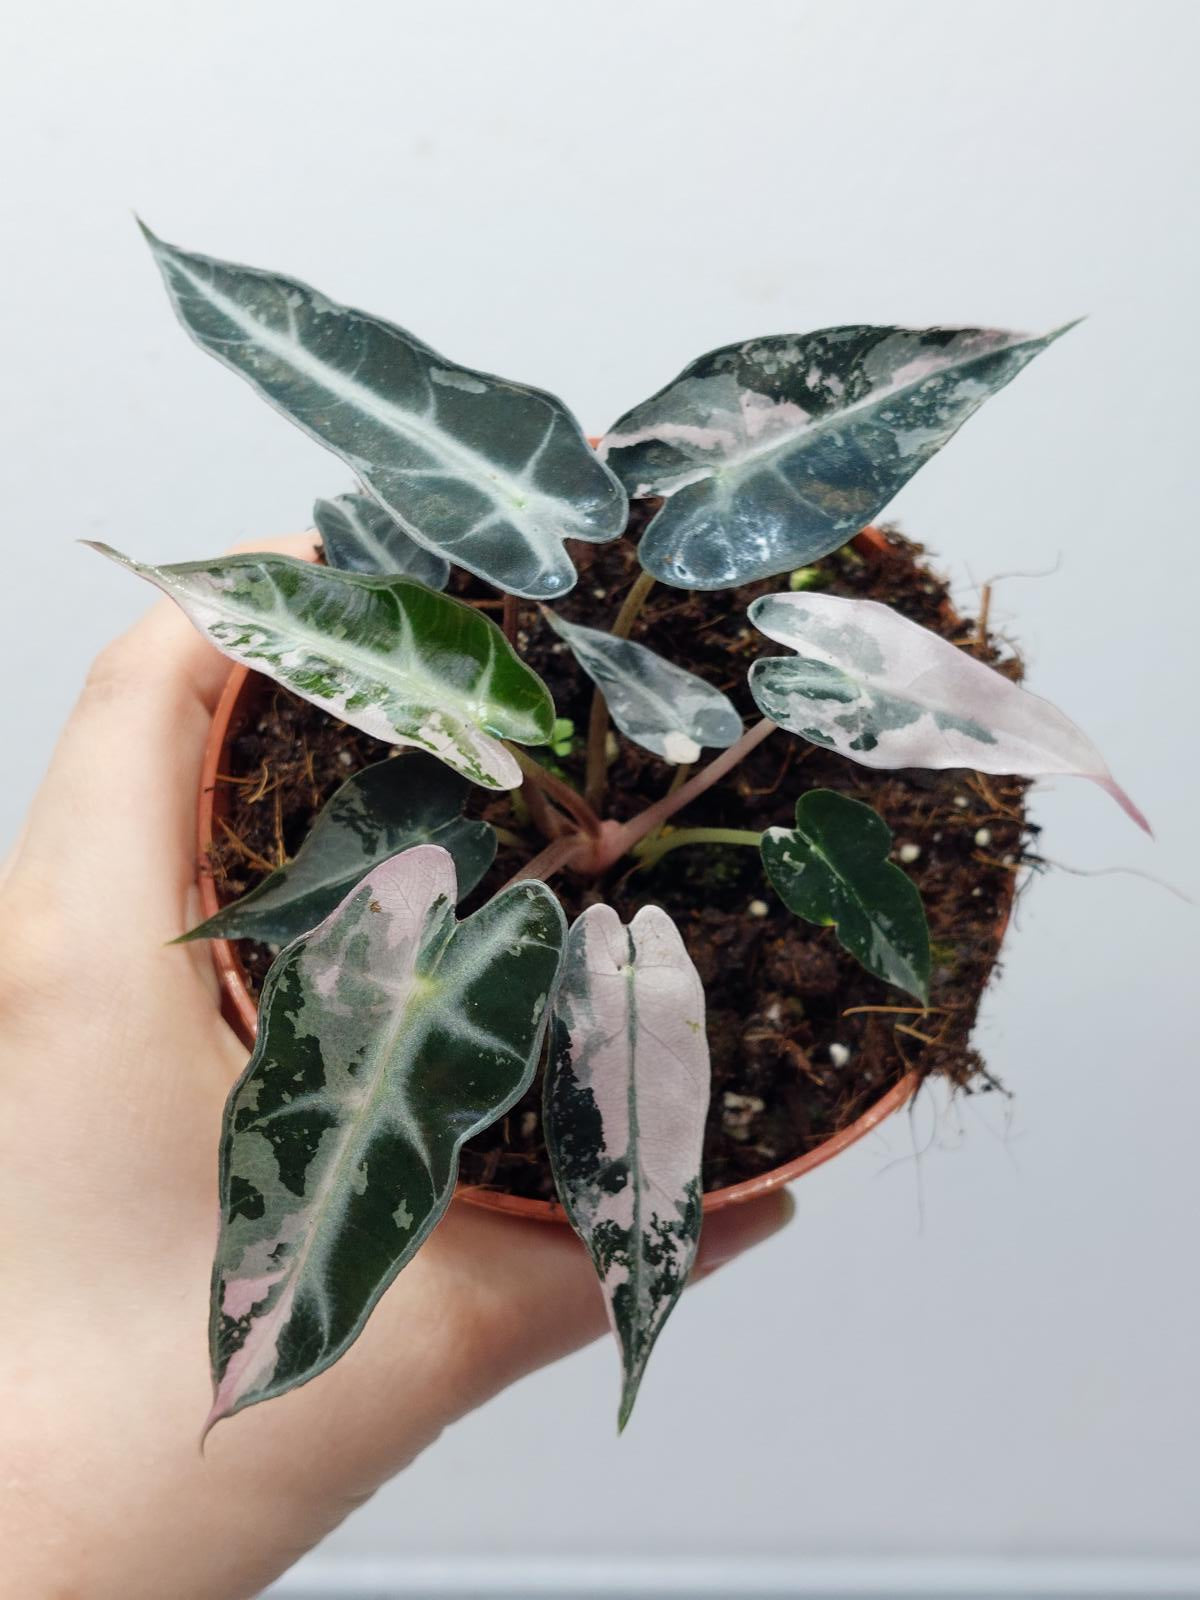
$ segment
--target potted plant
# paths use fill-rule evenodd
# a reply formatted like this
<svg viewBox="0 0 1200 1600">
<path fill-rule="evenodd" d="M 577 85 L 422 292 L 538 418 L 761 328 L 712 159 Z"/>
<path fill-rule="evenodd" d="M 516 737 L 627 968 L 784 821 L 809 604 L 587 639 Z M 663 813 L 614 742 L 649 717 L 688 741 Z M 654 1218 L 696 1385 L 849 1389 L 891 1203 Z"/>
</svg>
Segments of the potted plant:
<svg viewBox="0 0 1200 1600">
<path fill-rule="evenodd" d="M 872 520 L 971 414 L 1053 340 L 982 329 L 848 327 L 750 340 L 711 352 L 618 421 L 594 448 L 554 396 L 450 362 L 397 326 L 334 303 L 298 281 L 183 252 L 147 235 L 178 315 L 193 338 L 349 466 L 359 486 L 315 508 L 321 560 L 253 553 L 155 568 L 108 553 L 165 591 L 236 666 L 213 729 L 200 812 L 206 920 L 182 937 L 212 939 L 233 1016 L 255 1048 L 226 1108 L 220 1155 L 221 1224 L 211 1290 L 212 1422 L 313 1378 L 342 1354 L 455 1195 L 572 1224 L 593 1258 L 623 1358 L 622 1427 L 656 1339 L 687 1279 L 705 1210 L 789 1179 L 861 1135 L 936 1070 L 967 1083 L 980 1069 L 967 1037 L 1003 931 L 1024 846 L 1026 781 L 1049 772 L 1089 776 L 1146 826 L 1092 744 L 1063 714 L 1019 685 L 1020 663 L 956 615 L 918 550 Z"/>
</svg>

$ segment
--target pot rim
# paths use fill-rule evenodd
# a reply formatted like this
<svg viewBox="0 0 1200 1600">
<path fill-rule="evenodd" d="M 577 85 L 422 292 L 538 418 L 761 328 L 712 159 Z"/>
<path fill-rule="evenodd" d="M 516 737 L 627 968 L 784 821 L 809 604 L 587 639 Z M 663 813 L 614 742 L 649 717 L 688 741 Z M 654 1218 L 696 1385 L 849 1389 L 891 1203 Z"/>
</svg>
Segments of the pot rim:
<svg viewBox="0 0 1200 1600">
<path fill-rule="evenodd" d="M 785 1163 L 739 1183 L 705 1192 L 701 1203 L 704 1215 L 750 1201 L 780 1188 L 823 1165 L 865 1137 L 913 1098 L 924 1077 L 914 1069 L 903 1076 L 852 1122 L 811 1149 Z M 215 828 L 220 820 L 219 796 L 225 756 L 236 717 L 245 699 L 255 692 L 261 677 L 242 665 L 233 665 L 214 712 L 203 759 L 197 815 L 198 889 L 205 920 L 222 909 L 209 863 Z M 234 944 L 222 938 L 209 941 L 220 988 L 222 1013 L 247 1048 L 252 1048 L 257 1033 L 257 1006 L 249 990 L 246 973 Z M 566 1224 L 566 1215 L 558 1200 L 539 1200 L 460 1183 L 454 1198 L 479 1207 L 540 1222 Z M 861 551 L 882 552 L 890 547 L 883 531 L 873 525 L 865 527 L 851 542 Z M 1008 927 L 1015 890 L 1011 879 L 1008 898 L 999 920 L 998 945 Z"/>
</svg>

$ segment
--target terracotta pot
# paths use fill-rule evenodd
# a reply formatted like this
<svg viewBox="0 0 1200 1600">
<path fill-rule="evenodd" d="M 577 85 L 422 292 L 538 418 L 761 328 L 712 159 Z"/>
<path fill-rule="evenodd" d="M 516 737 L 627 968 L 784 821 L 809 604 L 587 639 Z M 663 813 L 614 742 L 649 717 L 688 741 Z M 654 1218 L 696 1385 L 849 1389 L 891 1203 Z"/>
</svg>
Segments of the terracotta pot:
<svg viewBox="0 0 1200 1600">
<path fill-rule="evenodd" d="M 218 780 L 228 771 L 227 752 L 236 733 L 272 686 L 270 681 L 239 666 L 233 668 L 214 713 L 203 764 L 198 811 L 199 892 L 205 918 L 216 913 L 221 906 L 208 865 L 213 840 L 228 805 L 228 785 Z M 913 1072 L 904 1076 L 854 1121 L 823 1142 L 789 1162 L 743 1182 L 706 1193 L 702 1201 L 705 1214 L 752 1199 L 783 1186 L 817 1168 L 863 1138 L 909 1101 L 920 1083 L 920 1074 Z M 253 1045 L 257 1024 L 257 1007 L 249 989 L 246 973 L 234 944 L 220 939 L 209 941 L 222 992 L 222 1012 L 246 1045 Z M 538 1200 L 462 1185 L 456 1198 L 475 1205 L 529 1219 L 548 1222 L 566 1222 L 558 1202 Z M 874 527 L 867 527 L 852 541 L 861 554 L 878 553 L 889 548 L 884 535 Z M 1002 938 L 1009 922 L 1012 893 L 1001 917 L 998 937 Z"/>
</svg>

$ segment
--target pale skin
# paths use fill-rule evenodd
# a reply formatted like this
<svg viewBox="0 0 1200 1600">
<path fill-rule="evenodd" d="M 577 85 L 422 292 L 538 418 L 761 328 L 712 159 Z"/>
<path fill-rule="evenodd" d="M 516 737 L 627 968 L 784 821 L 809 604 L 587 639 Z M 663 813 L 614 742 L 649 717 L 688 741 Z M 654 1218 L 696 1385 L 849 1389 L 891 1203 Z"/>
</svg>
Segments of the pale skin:
<svg viewBox="0 0 1200 1600">
<path fill-rule="evenodd" d="M 511 1220 L 458 1203 L 384 1297 L 359 1341 L 336 1367 L 297 1391 L 218 1424 L 200 1455 L 198 1437 L 210 1400 L 206 1333 L 209 1278 L 217 1214 L 217 1141 L 223 1103 L 247 1056 L 220 1016 L 208 949 L 166 943 L 196 919 L 194 810 L 204 738 L 228 665 L 165 600 L 97 659 L 16 846 L 0 873 L 0 1077 L 6 1110 L 0 1125 L 0 1594 L 7 1600 L 228 1600 L 255 1595 L 456 1420 L 518 1378 L 602 1334 L 603 1307 L 590 1263 L 568 1229 Z M 791 1211 L 785 1194 L 718 1212 L 706 1221 L 697 1278 L 779 1229 Z M 260 541 L 253 548 L 308 554 L 312 540 Z"/>
</svg>

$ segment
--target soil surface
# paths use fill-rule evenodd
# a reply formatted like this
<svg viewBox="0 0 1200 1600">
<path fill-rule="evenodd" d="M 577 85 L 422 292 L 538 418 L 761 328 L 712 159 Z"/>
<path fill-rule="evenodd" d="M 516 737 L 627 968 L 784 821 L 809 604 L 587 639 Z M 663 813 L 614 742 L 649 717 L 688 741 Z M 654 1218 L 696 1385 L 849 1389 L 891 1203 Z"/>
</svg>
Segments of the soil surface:
<svg viewBox="0 0 1200 1600">
<path fill-rule="evenodd" d="M 645 902 L 660 904 L 675 918 L 705 984 L 713 1078 L 702 1174 L 706 1190 L 736 1183 L 793 1159 L 848 1124 L 909 1070 L 943 1075 L 967 1092 L 998 1088 L 969 1041 L 979 1001 L 993 969 L 1014 880 L 1032 835 L 1023 812 L 1025 782 L 965 772 L 874 771 L 780 731 L 761 744 L 738 769 L 672 819 L 675 825 L 757 829 L 792 823 L 797 796 L 812 786 L 836 789 L 876 807 L 893 831 L 893 856 L 916 881 L 929 918 L 934 960 L 930 1011 L 866 972 L 839 947 L 833 930 L 814 927 L 790 914 L 768 885 L 756 850 L 742 846 L 681 846 L 647 870 L 623 861 L 601 884 L 559 873 L 552 881 L 569 919 L 598 898 L 607 900 L 626 921 Z M 234 739 L 222 778 L 226 807 L 211 865 L 222 901 L 237 898 L 298 847 L 320 806 L 351 772 L 388 754 L 387 748 L 268 683 L 258 711 Z M 788 583 L 777 578 L 736 590 L 702 595 L 656 586 L 631 634 L 726 691 L 749 723 L 759 716 L 745 684 L 752 659 L 775 650 L 745 619 L 749 601 Z M 881 600 L 1019 679 L 1020 660 L 950 608 L 945 583 L 922 562 L 922 548 L 889 529 L 887 551 L 862 555 L 849 548 L 819 563 L 827 592 Z M 554 1197 L 540 1129 L 540 1077 L 524 1101 L 463 1152 L 462 1180 L 539 1198 Z M 548 683 L 560 717 L 572 719 L 576 732 L 567 755 L 538 752 L 553 770 L 580 787 L 592 687 L 532 604 L 521 603 L 518 642 L 523 657 Z M 572 544 L 580 583 L 558 606 L 568 619 L 607 629 L 638 570 L 632 538 L 605 545 Z M 519 844 L 502 843 L 491 873 L 460 909 L 471 911 L 520 869 L 542 845 L 519 800 L 475 791 L 468 809 L 518 836 Z M 675 770 L 621 738 L 610 769 L 606 814 L 624 821 L 664 794 Z M 499 620 L 499 602 L 485 584 L 456 571 L 451 590 Z M 256 990 L 273 958 L 266 948 L 245 940 L 237 947 Z"/>
</svg>

